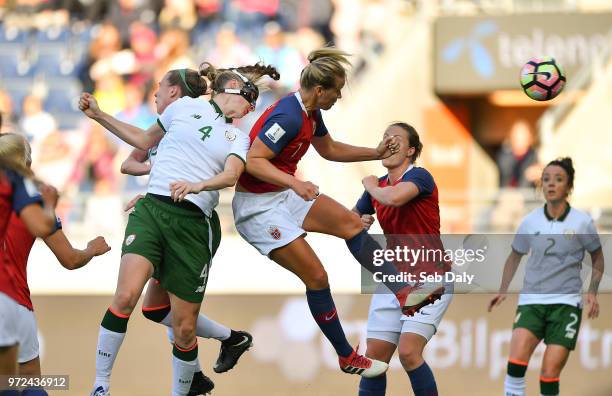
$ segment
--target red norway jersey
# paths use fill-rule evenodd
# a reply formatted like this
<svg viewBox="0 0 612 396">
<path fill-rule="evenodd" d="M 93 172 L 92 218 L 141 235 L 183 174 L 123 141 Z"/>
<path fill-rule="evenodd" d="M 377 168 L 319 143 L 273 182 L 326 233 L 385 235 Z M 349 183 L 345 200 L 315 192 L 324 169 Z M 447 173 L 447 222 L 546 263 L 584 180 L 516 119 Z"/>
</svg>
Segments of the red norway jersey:
<svg viewBox="0 0 612 396">
<path fill-rule="evenodd" d="M 450 263 L 443 261 L 444 249 L 440 236 L 440 220 L 438 198 L 438 190 L 433 178 L 429 172 L 423 168 L 413 167 L 407 170 L 402 177 L 394 183 L 390 184 L 387 176 L 379 178 L 378 186 L 384 188 L 404 182 L 412 182 L 418 187 L 419 193 L 416 197 L 399 207 L 384 206 L 365 191 L 355 207 L 362 214 L 375 214 L 387 239 L 387 249 L 393 249 L 397 246 L 404 247 L 414 250 L 430 251 L 428 257 L 419 261 L 416 265 L 402 268 L 410 272 L 443 272 L 450 269 Z"/>
<path fill-rule="evenodd" d="M 27 230 L 18 216 L 22 209 L 31 204 L 39 204 L 42 200 L 33 182 L 10 170 L 1 170 L 0 175 L 0 291 L 13 299 L 20 304 L 32 309 L 26 280 L 25 263 L 15 264 L 12 259 L 15 255 L 16 251 L 12 249 L 15 242 L 23 245 L 26 261 L 34 239 Z M 21 228 L 14 227 L 15 222 L 21 223 Z M 20 249 L 18 256 L 24 256 Z M 24 238 L 23 231 L 28 235 Z M 25 292 L 22 288 L 25 284 Z"/>
<path fill-rule="evenodd" d="M 0 289 L 20 304 L 31 310 L 33 309 L 29 289 L 27 282 L 27 261 L 35 239 L 30 233 L 23 222 L 19 219 L 17 215 L 13 212 L 10 217 L 8 228 L 8 232 L 5 238 L 4 249 L 5 249 L 4 262 L 6 272 L 8 276 L 7 280 L 0 280 Z"/>
<path fill-rule="evenodd" d="M 305 109 L 298 91 L 280 99 L 269 107 L 260 117 L 251 130 L 250 135 L 251 145 L 257 137 L 277 155 L 270 161 L 275 167 L 287 174 L 294 175 L 297 169 L 297 164 L 309 148 L 313 136 L 323 136 L 328 133 L 319 110 L 309 113 Z M 281 190 L 280 186 L 265 182 L 245 172 L 239 179 L 239 184 L 249 192 L 260 193 L 271 192 Z"/>
</svg>

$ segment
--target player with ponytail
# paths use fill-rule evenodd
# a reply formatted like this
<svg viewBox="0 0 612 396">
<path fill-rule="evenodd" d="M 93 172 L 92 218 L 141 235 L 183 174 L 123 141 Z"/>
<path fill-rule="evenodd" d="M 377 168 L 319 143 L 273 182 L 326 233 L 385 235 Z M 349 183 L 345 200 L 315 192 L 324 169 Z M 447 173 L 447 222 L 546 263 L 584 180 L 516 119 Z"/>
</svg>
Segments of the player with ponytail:
<svg viewBox="0 0 612 396">
<path fill-rule="evenodd" d="M 100 110 L 92 95 L 83 92 L 79 102 L 80 109 L 88 116 L 128 143 L 143 151 L 157 147 L 146 196 L 135 204 L 135 210 L 130 214 L 122 248 L 122 256 L 115 296 L 102 321 L 99 334 L 96 361 L 96 377 L 91 396 L 104 396 L 109 394 L 111 370 L 126 332 L 128 320 L 147 282 L 154 276 L 161 287 L 169 293 L 169 304 L 159 316 L 168 316 L 170 307 L 174 342 L 173 355 L 173 395 L 201 394 L 201 391 L 191 389 L 194 376 L 199 370 L 197 342 L 198 315 L 205 290 L 212 258 L 220 243 L 221 230 L 218 216 L 214 210 L 218 203 L 220 189 L 233 186 L 244 169 L 249 140 L 247 136 L 231 124 L 232 119 L 244 117 L 254 106 L 259 94 L 258 81 L 263 75 L 279 78 L 275 69 L 259 65 L 239 69 L 217 70 L 207 63 L 200 71 L 185 69 L 169 71 L 159 83 L 159 88 L 155 96 L 159 117 L 157 122 L 146 131 L 120 121 Z M 209 82 L 212 87 L 212 98 L 209 102 L 198 98 L 208 92 Z"/>
<path fill-rule="evenodd" d="M 356 258 L 367 257 L 367 250 L 377 245 L 362 227 L 360 217 L 328 196 L 320 194 L 318 186 L 309 181 L 302 181 L 294 176 L 299 162 L 311 144 L 322 157 L 330 161 L 347 162 L 375 160 L 388 157 L 398 150 L 398 143 L 394 137 L 385 138 L 376 148 L 357 147 L 331 139 L 322 117 L 321 110 L 329 110 L 342 96 L 341 92 L 347 80 L 348 54 L 336 48 L 326 47 L 311 52 L 308 57 L 309 63 L 301 72 L 299 89 L 275 102 L 260 117 L 250 132 L 251 146 L 248 156 L 247 171 L 239 180 L 233 202 L 235 225 L 240 235 L 260 252 L 299 277 L 306 287 L 306 296 L 312 315 L 323 333 L 333 346 L 339 357 L 340 368 L 345 372 L 366 377 L 378 376 L 386 371 L 388 364 L 359 355 L 348 342 L 341 325 L 330 290 L 327 274 L 321 262 L 304 237 L 307 232 L 318 232 L 343 238 Z M 402 307 L 406 307 L 407 285 L 397 288 Z M 367 258 L 361 262 L 369 270 L 374 271 L 371 261 L 368 268 Z M 383 272 L 394 272 L 395 268 L 381 268 Z M 413 307 L 427 299 L 426 296 L 414 303 Z"/>
<path fill-rule="evenodd" d="M 574 167 L 570 157 L 550 161 L 542 172 L 541 187 L 546 202 L 544 206 L 534 210 L 523 219 L 512 244 L 512 250 L 506 261 L 499 293 L 490 301 L 489 310 L 502 303 L 523 255 L 529 254 L 513 327 L 504 391 L 506 396 L 525 396 L 525 375 L 529 360 L 540 341 L 544 340 L 546 347 L 540 372 L 540 395 L 545 396 L 559 395 L 561 372 L 577 342 L 583 308 L 581 269 L 586 250 L 591 255 L 592 265 L 591 281 L 586 296 L 589 318 L 594 320 L 599 314 L 599 305 L 597 299 L 598 287 L 604 271 L 604 259 L 601 243 L 592 219 L 587 213 L 571 207 L 568 200 L 574 185 Z"/>
</svg>

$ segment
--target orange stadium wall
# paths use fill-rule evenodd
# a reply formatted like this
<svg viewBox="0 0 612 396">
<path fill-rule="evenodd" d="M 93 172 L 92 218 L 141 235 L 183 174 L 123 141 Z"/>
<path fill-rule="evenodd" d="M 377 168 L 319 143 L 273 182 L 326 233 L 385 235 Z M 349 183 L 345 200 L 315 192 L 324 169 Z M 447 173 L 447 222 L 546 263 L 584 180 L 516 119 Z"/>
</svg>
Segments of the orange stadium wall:
<svg viewBox="0 0 612 396">
<path fill-rule="evenodd" d="M 303 296 L 287 295 L 214 296 L 205 297 L 202 312 L 219 321 L 235 328 L 249 330 L 254 336 L 254 346 L 231 372 L 219 375 L 211 372 L 220 344 L 214 340 L 200 340 L 200 361 L 204 370 L 216 383 L 214 396 L 319 396 L 356 395 L 359 378 L 340 372 L 334 352 L 321 335 L 310 315 Z M 497 310 L 488 315 L 486 307 L 491 295 L 456 295 L 439 330 L 426 349 L 426 358 L 435 372 L 441 396 L 488 396 L 501 394 L 516 299 L 512 296 Z M 100 320 L 110 301 L 110 296 L 38 296 L 34 298 L 41 338 L 43 372 L 47 374 L 66 374 L 70 376 L 70 391 L 51 391 L 51 395 L 80 396 L 88 394 L 94 375 L 96 341 Z M 112 379 L 112 396 L 153 396 L 169 394 L 171 383 L 171 349 L 162 326 L 148 321 L 136 309 L 129 323 L 127 336 L 117 359 Z M 602 294 L 600 298 L 602 316 L 594 321 L 583 318 L 578 344 L 561 376 L 561 388 L 563 396 L 608 396 L 612 394 L 612 316 L 608 315 L 612 307 L 612 294 Z M 352 343 L 364 345 L 369 297 L 362 295 L 338 295 L 336 301 L 346 333 Z M 395 356 L 389 374 L 389 395 L 411 395 L 409 380 Z M 542 354 L 541 345 L 531 360 L 527 377 L 527 395 L 538 394 L 538 369 Z"/>
</svg>

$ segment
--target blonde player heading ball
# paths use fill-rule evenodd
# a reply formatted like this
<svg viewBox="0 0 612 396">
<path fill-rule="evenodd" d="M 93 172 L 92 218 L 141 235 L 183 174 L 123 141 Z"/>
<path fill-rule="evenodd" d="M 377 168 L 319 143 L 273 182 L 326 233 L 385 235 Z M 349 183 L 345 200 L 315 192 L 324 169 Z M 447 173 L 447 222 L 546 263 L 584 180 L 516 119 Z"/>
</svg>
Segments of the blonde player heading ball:
<svg viewBox="0 0 612 396">
<path fill-rule="evenodd" d="M 599 314 L 597 294 L 604 267 L 604 260 L 601 244 L 593 222 L 589 215 L 570 206 L 567 200 L 574 186 L 574 169 L 570 157 L 550 161 L 543 171 L 541 181 L 546 204 L 528 214 L 522 221 L 512 244 L 512 250 L 506 261 L 499 292 L 490 302 L 489 311 L 505 300 L 508 288 L 523 255 L 530 254 L 526 266 L 524 284 L 520 294 L 512 334 L 505 386 L 505 396 L 523 396 L 525 392 L 525 375 L 530 357 L 541 340 L 546 344 L 540 375 L 540 393 L 544 396 L 559 395 L 559 377 L 571 351 L 575 348 L 581 321 L 583 303 L 580 272 L 585 251 L 589 252 L 593 263 L 591 280 L 587 295 L 588 318 L 596 318 Z"/>
</svg>

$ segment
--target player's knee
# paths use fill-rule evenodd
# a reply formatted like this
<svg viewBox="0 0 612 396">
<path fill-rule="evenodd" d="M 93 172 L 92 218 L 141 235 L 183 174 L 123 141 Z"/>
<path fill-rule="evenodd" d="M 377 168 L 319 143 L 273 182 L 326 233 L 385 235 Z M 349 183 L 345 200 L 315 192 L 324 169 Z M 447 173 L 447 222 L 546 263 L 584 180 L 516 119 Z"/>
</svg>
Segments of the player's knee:
<svg viewBox="0 0 612 396">
<path fill-rule="evenodd" d="M 414 369 L 420 366 L 423 362 L 422 354 L 420 349 L 407 346 L 399 349 L 399 358 L 401 363 L 405 370 L 409 371 Z"/>
<path fill-rule="evenodd" d="M 189 321 L 182 321 L 172 327 L 173 328 L 175 343 L 180 345 L 187 346 L 191 345 L 195 342 L 196 336 L 196 329 L 195 322 Z"/>
<path fill-rule="evenodd" d="M 548 365 L 544 365 L 541 370 L 541 377 L 546 378 L 558 378 L 560 375 L 561 369 L 561 365 L 559 364 L 552 364 Z"/>
<path fill-rule="evenodd" d="M 345 214 L 339 223 L 343 225 L 344 232 L 343 239 L 349 239 L 353 237 L 363 230 L 363 225 L 360 216 L 356 213 L 352 211 L 347 210 Z"/>
<path fill-rule="evenodd" d="M 117 291 L 114 296 L 113 305 L 121 314 L 129 315 L 133 310 L 136 304 L 139 297 L 138 294 L 128 290 L 123 290 L 121 291 Z"/>
<path fill-rule="evenodd" d="M 369 358 L 381 361 L 387 361 L 388 363 L 389 358 L 387 354 L 385 352 L 375 348 L 368 348 L 366 351 L 365 356 L 369 357 Z"/>
<path fill-rule="evenodd" d="M 323 267 L 315 269 L 309 273 L 304 281 L 305 284 L 308 289 L 315 290 L 325 289 L 329 286 L 328 277 L 327 273 Z"/>
</svg>

